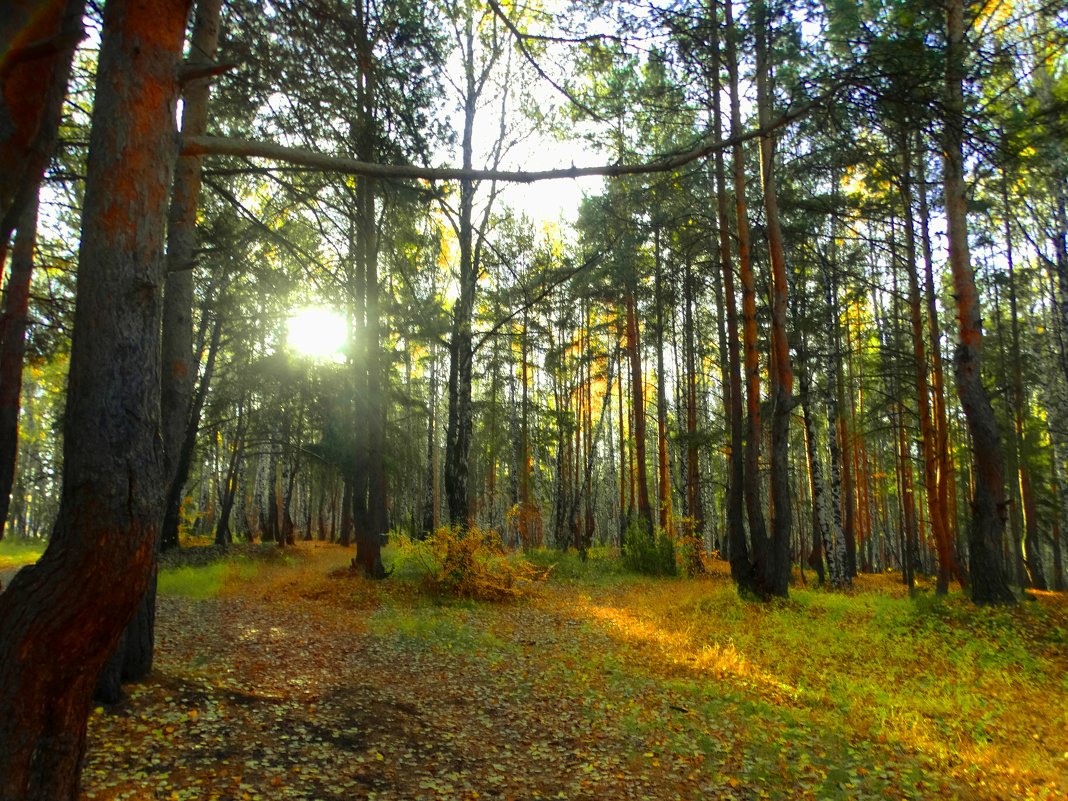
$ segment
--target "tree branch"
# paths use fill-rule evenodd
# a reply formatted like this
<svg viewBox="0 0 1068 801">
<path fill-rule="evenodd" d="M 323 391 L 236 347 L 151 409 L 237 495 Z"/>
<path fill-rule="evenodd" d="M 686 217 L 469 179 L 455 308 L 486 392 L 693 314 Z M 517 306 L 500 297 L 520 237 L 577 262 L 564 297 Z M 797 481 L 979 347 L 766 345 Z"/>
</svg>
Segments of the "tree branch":
<svg viewBox="0 0 1068 801">
<path fill-rule="evenodd" d="M 182 155 L 218 155 L 253 157 L 299 165 L 323 171 L 385 179 L 413 179 L 429 181 L 486 180 L 519 183 L 531 183 L 548 180 L 574 179 L 592 176 L 618 177 L 668 172 L 714 153 L 771 133 L 806 115 L 833 95 L 833 91 L 813 99 L 784 114 L 765 128 L 758 128 L 734 137 L 707 139 L 692 150 L 675 153 L 637 164 L 614 164 L 533 171 L 489 169 L 436 168 L 413 165 L 390 165 L 325 154 L 306 149 L 250 140 L 206 136 L 183 138 Z"/>
</svg>

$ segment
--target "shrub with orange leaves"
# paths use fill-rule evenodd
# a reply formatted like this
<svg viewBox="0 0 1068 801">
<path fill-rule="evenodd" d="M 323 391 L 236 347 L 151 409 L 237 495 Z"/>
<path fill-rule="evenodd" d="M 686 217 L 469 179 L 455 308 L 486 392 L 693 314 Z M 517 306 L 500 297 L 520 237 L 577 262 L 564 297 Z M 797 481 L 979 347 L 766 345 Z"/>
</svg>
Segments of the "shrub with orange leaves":
<svg viewBox="0 0 1068 801">
<path fill-rule="evenodd" d="M 473 527 L 465 531 L 444 527 L 437 530 L 421 543 L 411 543 L 407 559 L 420 565 L 424 585 L 432 594 L 487 601 L 497 601 L 513 599 L 529 593 L 535 581 L 543 580 L 549 573 L 504 550 L 498 532 Z"/>
</svg>

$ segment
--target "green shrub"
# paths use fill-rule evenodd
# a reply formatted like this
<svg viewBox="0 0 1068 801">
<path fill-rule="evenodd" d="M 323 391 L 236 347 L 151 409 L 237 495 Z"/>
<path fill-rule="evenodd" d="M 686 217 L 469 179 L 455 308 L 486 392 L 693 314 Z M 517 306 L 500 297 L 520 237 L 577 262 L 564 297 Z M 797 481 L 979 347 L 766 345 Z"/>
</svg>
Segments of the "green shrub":
<svg viewBox="0 0 1068 801">
<path fill-rule="evenodd" d="M 630 520 L 625 534 L 622 553 L 624 566 L 629 570 L 647 575 L 656 575 L 673 576 L 677 574 L 675 546 L 671 536 L 659 529 L 650 532 L 643 526 L 641 520 L 636 517 Z"/>
</svg>

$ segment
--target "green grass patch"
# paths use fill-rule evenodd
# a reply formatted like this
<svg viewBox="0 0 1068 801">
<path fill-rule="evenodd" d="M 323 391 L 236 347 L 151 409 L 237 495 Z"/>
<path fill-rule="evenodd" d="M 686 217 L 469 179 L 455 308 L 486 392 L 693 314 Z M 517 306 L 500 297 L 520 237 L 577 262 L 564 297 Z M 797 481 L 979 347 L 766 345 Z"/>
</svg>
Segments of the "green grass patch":
<svg viewBox="0 0 1068 801">
<path fill-rule="evenodd" d="M 373 634 L 382 637 L 394 638 L 413 646 L 476 654 L 490 663 L 498 661 L 512 647 L 491 632 L 479 612 L 478 603 L 467 601 L 455 601 L 443 603 L 422 600 L 411 604 L 383 606 L 368 619 L 368 627 Z"/>
<path fill-rule="evenodd" d="M 0 541 L 0 570 L 16 569 L 36 562 L 47 547 L 47 541 L 42 539 L 31 539 L 10 538 Z"/>
<path fill-rule="evenodd" d="M 251 580 L 259 572 L 260 566 L 254 560 L 242 559 L 218 561 L 201 566 L 187 566 L 162 569 L 159 574 L 158 592 L 164 595 L 178 596 L 197 600 L 218 597 L 228 582 L 245 582 Z"/>
<path fill-rule="evenodd" d="M 563 550 L 548 548 L 539 548 L 525 552 L 522 557 L 540 569 L 549 571 L 549 580 L 603 586 L 631 582 L 637 577 L 627 571 L 620 559 L 618 549 L 606 546 L 596 546 L 589 549 L 584 560 L 576 549 Z"/>
</svg>

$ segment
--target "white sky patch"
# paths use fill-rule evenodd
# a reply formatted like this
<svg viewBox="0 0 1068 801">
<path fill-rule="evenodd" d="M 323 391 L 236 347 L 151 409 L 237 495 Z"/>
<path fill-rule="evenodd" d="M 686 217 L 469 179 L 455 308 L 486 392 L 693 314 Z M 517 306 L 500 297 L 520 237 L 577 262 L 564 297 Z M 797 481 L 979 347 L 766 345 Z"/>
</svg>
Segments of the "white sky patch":
<svg viewBox="0 0 1068 801">
<path fill-rule="evenodd" d="M 287 320 L 287 346 L 296 353 L 314 359 L 344 362 L 344 351 L 349 339 L 349 326 L 346 317 L 336 310 L 327 307 L 317 306 L 299 309 Z"/>
</svg>

